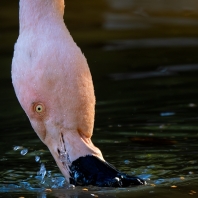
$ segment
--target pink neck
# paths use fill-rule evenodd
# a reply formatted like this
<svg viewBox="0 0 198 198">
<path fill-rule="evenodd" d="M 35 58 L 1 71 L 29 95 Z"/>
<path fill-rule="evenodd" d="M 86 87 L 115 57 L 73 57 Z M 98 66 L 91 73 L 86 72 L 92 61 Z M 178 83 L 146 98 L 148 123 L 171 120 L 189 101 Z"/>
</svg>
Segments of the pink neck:
<svg viewBox="0 0 198 198">
<path fill-rule="evenodd" d="M 20 10 L 19 14 L 20 20 L 20 33 L 24 30 L 26 29 L 31 30 L 29 29 L 35 28 L 41 26 L 42 26 L 43 29 L 45 24 L 51 24 L 49 23 L 55 21 L 59 20 L 63 21 L 64 7 L 64 0 L 20 0 Z"/>
</svg>

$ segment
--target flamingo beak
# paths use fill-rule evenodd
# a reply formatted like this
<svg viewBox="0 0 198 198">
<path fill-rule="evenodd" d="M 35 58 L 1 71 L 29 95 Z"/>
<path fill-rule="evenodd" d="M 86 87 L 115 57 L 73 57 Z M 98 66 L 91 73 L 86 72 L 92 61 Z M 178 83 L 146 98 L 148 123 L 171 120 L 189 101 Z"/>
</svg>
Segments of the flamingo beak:
<svg viewBox="0 0 198 198">
<path fill-rule="evenodd" d="M 86 186 L 90 185 L 102 187 L 125 187 L 137 185 L 143 185 L 147 183 L 138 177 L 130 176 L 119 171 L 114 167 L 103 159 L 102 155 L 99 149 L 93 145 L 90 139 L 88 140 L 77 133 L 73 131 L 62 132 L 60 133 L 53 131 L 53 133 L 48 131 L 44 141 L 43 142 L 47 145 L 57 164 L 63 174 L 69 183 L 78 186 Z"/>
<path fill-rule="evenodd" d="M 137 185 L 143 185 L 147 183 L 138 177 L 130 176 L 119 171 L 114 167 L 103 159 L 100 155 L 100 151 L 98 148 L 94 147 L 91 141 L 84 141 L 79 135 L 77 140 L 74 139 L 77 138 L 77 134 L 71 137 L 71 136 L 63 134 L 61 137 L 60 142 L 55 141 L 47 144 L 56 162 L 64 176 L 68 178 L 68 182 L 76 186 L 86 186 L 90 185 L 102 187 L 125 187 Z M 77 141 L 78 144 L 71 144 L 71 138 L 73 142 Z M 75 154 L 77 150 L 78 154 Z"/>
</svg>

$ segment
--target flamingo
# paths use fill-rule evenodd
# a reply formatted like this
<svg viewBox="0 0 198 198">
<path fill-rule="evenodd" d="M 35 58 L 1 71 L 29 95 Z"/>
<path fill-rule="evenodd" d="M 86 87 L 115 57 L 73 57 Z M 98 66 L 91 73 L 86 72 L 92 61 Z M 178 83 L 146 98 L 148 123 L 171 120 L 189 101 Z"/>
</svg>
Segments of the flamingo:
<svg viewBox="0 0 198 198">
<path fill-rule="evenodd" d="M 28 117 L 33 128 L 41 140 L 49 149 L 63 175 L 68 183 L 76 185 L 113 186 L 115 187 L 144 184 L 145 183 L 142 179 L 124 174 L 117 170 L 103 158 L 101 151 L 92 143 L 91 138 L 93 132 L 95 108 L 95 100 L 94 89 L 90 72 L 86 59 L 79 48 L 74 41 L 65 25 L 63 20 L 64 8 L 64 0 L 20 0 L 19 21 L 20 25 L 19 36 L 14 48 L 14 54 L 12 62 L 12 81 L 17 98 Z"/>
</svg>

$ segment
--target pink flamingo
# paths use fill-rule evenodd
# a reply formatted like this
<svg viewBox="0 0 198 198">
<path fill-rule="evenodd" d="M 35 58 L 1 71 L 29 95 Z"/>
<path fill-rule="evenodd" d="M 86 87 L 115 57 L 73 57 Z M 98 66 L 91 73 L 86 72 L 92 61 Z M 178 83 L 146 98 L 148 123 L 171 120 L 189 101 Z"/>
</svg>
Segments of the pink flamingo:
<svg viewBox="0 0 198 198">
<path fill-rule="evenodd" d="M 114 186 L 124 186 L 144 184 L 144 181 L 136 177 L 132 177 L 121 173 L 105 161 L 100 150 L 94 146 L 91 140 L 94 122 L 94 115 L 95 101 L 94 90 L 91 76 L 86 59 L 72 38 L 63 21 L 64 7 L 64 0 L 20 0 L 20 31 L 18 39 L 15 45 L 14 54 L 12 65 L 12 80 L 16 95 L 22 107 L 26 113 L 34 130 L 42 141 L 49 149 L 66 180 L 72 184 L 79 185 Z"/>
</svg>

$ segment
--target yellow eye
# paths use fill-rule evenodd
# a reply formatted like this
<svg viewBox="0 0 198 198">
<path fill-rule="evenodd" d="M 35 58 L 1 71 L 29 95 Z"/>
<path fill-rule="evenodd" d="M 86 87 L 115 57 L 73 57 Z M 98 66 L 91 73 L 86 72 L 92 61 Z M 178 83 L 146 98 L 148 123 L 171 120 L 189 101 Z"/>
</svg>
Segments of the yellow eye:
<svg viewBox="0 0 198 198">
<path fill-rule="evenodd" d="M 40 104 L 38 104 L 35 108 L 35 109 L 37 113 L 41 113 L 43 110 L 43 106 Z"/>
<path fill-rule="evenodd" d="M 45 107 L 43 103 L 37 102 L 35 103 L 33 103 L 33 111 L 40 115 L 44 115 L 45 113 Z"/>
</svg>

